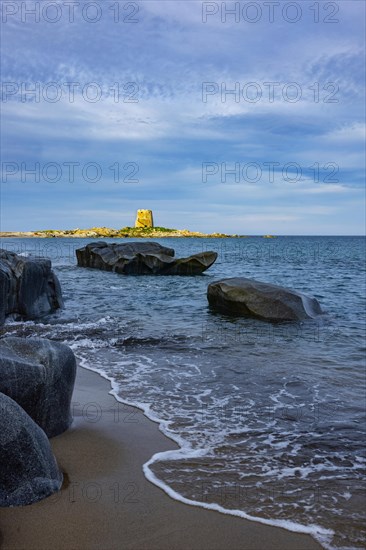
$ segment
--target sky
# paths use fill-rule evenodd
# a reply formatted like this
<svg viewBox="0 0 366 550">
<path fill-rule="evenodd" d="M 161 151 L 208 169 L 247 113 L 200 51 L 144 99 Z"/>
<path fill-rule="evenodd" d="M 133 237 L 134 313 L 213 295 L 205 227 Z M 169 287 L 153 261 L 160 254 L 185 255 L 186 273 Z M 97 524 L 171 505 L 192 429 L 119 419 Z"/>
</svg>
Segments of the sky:
<svg viewBox="0 0 366 550">
<path fill-rule="evenodd" d="M 365 115 L 365 4 L 363 0 L 272 2 L 204 2 L 196 0 L 95 1 L 47 0 L 22 2 L 2 0 L 2 20 L 1 231 L 85 228 L 99 226 L 116 227 L 133 226 L 137 209 L 153 209 L 155 225 L 199 231 L 251 235 L 359 235 L 364 233 Z"/>
</svg>

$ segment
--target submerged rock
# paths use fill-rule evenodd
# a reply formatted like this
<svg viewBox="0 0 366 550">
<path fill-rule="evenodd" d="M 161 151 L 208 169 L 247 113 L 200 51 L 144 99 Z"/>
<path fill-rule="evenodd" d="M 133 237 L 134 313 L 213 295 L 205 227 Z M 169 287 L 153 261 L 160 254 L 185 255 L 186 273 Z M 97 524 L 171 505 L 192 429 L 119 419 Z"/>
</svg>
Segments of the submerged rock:
<svg viewBox="0 0 366 550">
<path fill-rule="evenodd" d="M 26 339 L 14 337 L 0 339 L 0 392 L 15 400 L 44 431 L 48 437 L 52 437 L 65 431 L 70 425 L 72 421 L 70 407 L 76 372 L 76 363 L 74 355 L 71 349 L 65 345 L 45 339 L 35 338 Z"/>
<path fill-rule="evenodd" d="M 63 477 L 51 449 L 50 444 L 45 433 L 16 402 L 0 392 L 0 507 L 29 505 L 49 496 L 61 488 Z"/>
<path fill-rule="evenodd" d="M 313 318 L 322 313 L 321 307 L 316 299 L 300 292 L 283 287 L 250 279 L 238 277 L 226 279 L 212 283 L 208 287 L 207 295 L 210 306 L 227 314 L 250 316 L 270 321 L 292 321 Z"/>
<path fill-rule="evenodd" d="M 17 313 L 25 319 L 35 319 L 53 311 L 63 306 L 61 288 L 58 280 L 51 268 L 51 261 L 47 259 L 35 257 L 24 257 L 8 251 L 0 249 L 0 324 L 4 323 L 5 317 L 10 314 Z"/>
<path fill-rule="evenodd" d="M 215 261 L 217 257 L 217 253 L 213 252 L 205 252 L 188 257 L 176 259 L 174 250 L 163 246 L 155 242 L 136 242 L 117 244 L 110 244 L 102 242 L 96 242 L 89 244 L 82 248 L 76 250 L 78 265 L 82 267 L 87 267 L 100 269 L 108 271 L 113 271 L 122 274 L 132 274 L 145 275 L 149 274 L 162 275 L 194 275 L 202 273 L 210 267 Z"/>
</svg>

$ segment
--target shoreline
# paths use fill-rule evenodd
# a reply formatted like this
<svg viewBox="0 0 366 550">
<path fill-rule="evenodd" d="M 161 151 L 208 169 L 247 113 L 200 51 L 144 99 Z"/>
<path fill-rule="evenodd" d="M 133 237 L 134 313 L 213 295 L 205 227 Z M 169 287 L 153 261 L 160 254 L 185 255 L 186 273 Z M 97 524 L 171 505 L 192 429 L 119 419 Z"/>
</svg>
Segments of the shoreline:
<svg viewBox="0 0 366 550">
<path fill-rule="evenodd" d="M 73 229 L 59 230 L 53 229 L 25 231 L 0 231 L 0 239 L 3 238 L 91 238 L 95 239 L 106 238 L 199 238 L 248 238 L 248 235 L 228 234 L 219 232 L 207 233 L 203 233 L 199 231 L 191 231 L 187 229 L 182 229 L 168 228 L 159 226 L 147 227 L 131 227 L 127 226 L 119 229 L 110 228 L 104 227 L 95 227 L 84 229 Z M 267 234 L 262 236 L 264 238 L 276 238 L 272 235 Z"/>
<path fill-rule="evenodd" d="M 206 234 L 191 232 L 180 231 L 174 232 L 153 232 L 131 232 L 131 234 L 105 234 L 107 235 L 82 233 L 78 234 L 46 234 L 39 232 L 0 232 L 0 239 L 7 238 L 19 238 L 64 239 L 81 239 L 90 238 L 99 240 L 100 239 L 110 238 L 123 239 L 138 239 L 142 238 L 146 239 L 169 238 L 214 238 L 218 239 L 233 238 L 248 238 L 251 236 L 245 235 L 238 235 L 220 234 L 216 233 L 212 234 Z M 263 238 L 274 238 L 276 237 L 263 236 Z"/>
<path fill-rule="evenodd" d="M 177 444 L 163 434 L 156 423 L 146 417 L 142 410 L 123 404 L 115 399 L 109 379 L 88 368 L 79 366 L 72 403 L 74 422 L 69 430 L 51 440 L 52 447 L 65 476 L 61 492 L 30 506 L 0 510 L 0 538 L 3 550 L 60 550 L 66 548 L 70 550 L 130 550 L 221 550 L 226 547 L 232 550 L 294 550 L 318 550 L 322 548 L 311 536 L 294 532 L 183 503 L 170 497 L 161 489 L 146 479 L 142 470 L 155 454 L 179 448 Z"/>
</svg>

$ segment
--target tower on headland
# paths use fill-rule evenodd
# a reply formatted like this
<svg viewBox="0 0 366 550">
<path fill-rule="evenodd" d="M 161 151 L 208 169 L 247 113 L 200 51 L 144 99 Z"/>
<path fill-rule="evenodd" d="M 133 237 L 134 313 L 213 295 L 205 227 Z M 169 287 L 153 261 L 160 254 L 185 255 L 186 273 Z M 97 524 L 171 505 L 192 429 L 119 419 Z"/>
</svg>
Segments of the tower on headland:
<svg viewBox="0 0 366 550">
<path fill-rule="evenodd" d="M 138 209 L 135 224 L 135 228 L 152 228 L 154 227 L 153 220 L 153 215 L 152 210 L 150 210 Z"/>
</svg>

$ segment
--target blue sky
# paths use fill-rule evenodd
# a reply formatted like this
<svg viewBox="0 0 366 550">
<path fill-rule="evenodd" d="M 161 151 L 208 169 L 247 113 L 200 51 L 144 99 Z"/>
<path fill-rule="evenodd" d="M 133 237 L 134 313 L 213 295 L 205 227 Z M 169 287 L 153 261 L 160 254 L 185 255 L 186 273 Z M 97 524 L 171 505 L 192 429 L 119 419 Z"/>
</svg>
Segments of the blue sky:
<svg viewBox="0 0 366 550">
<path fill-rule="evenodd" d="M 365 4 L 362 0 L 331 2 L 275 2 L 273 20 L 269 21 L 269 6 L 262 2 L 236 2 L 240 11 L 225 18 L 221 2 L 167 0 L 118 3 L 111 1 L 73 3 L 74 21 L 70 21 L 70 7 L 62 1 L 2 2 L 2 144 L 1 231 L 102 226 L 119 227 L 133 224 L 137 208 L 152 208 L 157 225 L 210 232 L 217 231 L 242 234 L 335 235 L 364 233 L 364 142 L 365 138 L 364 81 Z M 39 21 L 23 10 L 37 6 L 40 10 Z M 40 96 L 24 94 L 37 83 Z M 235 2 L 225 2 L 227 10 L 235 8 Z M 236 95 L 223 93 L 236 88 Z"/>
</svg>

